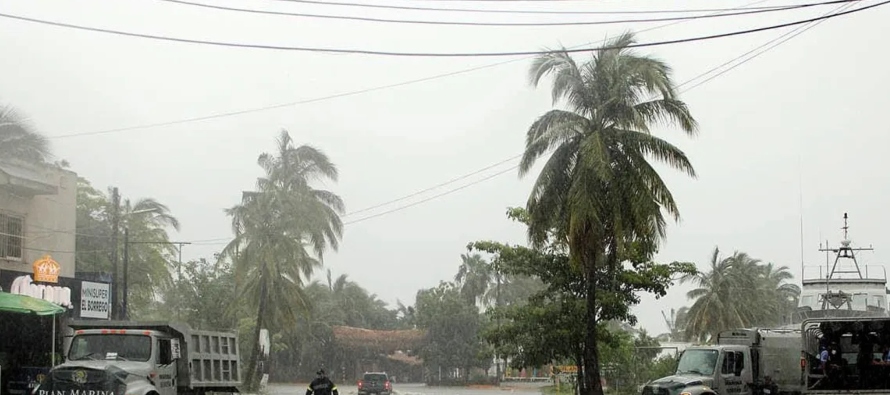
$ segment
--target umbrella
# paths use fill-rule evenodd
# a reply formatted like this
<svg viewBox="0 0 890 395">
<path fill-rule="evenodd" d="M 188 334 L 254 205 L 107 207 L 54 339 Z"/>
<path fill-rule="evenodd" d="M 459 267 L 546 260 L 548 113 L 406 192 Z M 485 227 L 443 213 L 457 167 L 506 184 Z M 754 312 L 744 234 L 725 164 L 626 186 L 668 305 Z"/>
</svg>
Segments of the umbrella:
<svg viewBox="0 0 890 395">
<path fill-rule="evenodd" d="M 66 311 L 66 309 L 51 302 L 29 296 L 0 292 L 0 312 L 6 312 L 32 314 L 31 313 L 42 316 L 51 315 L 55 315 Z M 51 364 L 55 367 L 55 317 L 52 318 L 52 360 Z"/>
<path fill-rule="evenodd" d="M 36 298 L 29 296 L 0 292 L 0 312 L 27 313 L 31 313 L 42 316 L 59 314 L 65 311 L 65 308 L 45 300 Z"/>
</svg>

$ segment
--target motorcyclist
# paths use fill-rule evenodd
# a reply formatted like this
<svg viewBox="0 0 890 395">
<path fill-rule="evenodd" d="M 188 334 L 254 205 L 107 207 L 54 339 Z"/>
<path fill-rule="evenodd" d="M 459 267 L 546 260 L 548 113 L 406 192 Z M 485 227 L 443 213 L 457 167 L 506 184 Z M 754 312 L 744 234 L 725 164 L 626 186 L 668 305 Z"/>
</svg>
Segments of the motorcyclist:
<svg viewBox="0 0 890 395">
<path fill-rule="evenodd" d="M 306 392 L 306 395 L 339 395 L 337 387 L 326 375 L 324 369 L 319 369 L 316 373 L 316 377 L 309 385 Z"/>
</svg>

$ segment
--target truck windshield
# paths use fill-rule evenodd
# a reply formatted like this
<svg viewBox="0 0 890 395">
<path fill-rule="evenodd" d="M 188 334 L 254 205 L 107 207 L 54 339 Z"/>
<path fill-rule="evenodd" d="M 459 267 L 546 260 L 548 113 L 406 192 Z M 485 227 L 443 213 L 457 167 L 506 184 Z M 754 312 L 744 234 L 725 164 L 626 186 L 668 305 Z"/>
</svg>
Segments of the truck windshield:
<svg viewBox="0 0 890 395">
<path fill-rule="evenodd" d="M 686 349 L 679 360 L 676 374 L 681 375 L 690 373 L 699 375 L 710 376 L 714 374 L 715 369 L 718 358 L 718 350 L 696 349 Z"/>
<path fill-rule="evenodd" d="M 112 334 L 88 334 L 75 336 L 72 341 L 68 356 L 70 360 L 100 360 L 107 359 L 137 361 L 148 361 L 151 356 L 151 337 L 146 335 Z"/>
</svg>

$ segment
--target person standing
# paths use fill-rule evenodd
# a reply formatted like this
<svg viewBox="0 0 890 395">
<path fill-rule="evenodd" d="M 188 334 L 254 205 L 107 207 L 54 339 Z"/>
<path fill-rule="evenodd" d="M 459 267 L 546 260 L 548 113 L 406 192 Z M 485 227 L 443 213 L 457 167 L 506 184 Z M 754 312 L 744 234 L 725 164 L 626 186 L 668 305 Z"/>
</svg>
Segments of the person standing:
<svg viewBox="0 0 890 395">
<path fill-rule="evenodd" d="M 306 395 L 340 395 L 336 385 L 327 377 L 324 369 L 319 369 L 316 373 L 316 377 L 309 385 L 306 392 Z"/>
</svg>

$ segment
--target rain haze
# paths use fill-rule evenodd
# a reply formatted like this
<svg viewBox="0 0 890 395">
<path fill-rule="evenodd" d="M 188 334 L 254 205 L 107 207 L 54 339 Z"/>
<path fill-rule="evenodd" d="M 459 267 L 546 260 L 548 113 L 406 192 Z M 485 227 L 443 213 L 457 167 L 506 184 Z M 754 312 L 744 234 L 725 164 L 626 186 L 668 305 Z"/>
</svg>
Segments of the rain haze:
<svg viewBox="0 0 890 395">
<path fill-rule="evenodd" d="M 183 248 L 183 260 L 211 258 L 232 238 L 231 221 L 222 210 L 237 204 L 263 171 L 256 163 L 259 153 L 274 151 L 278 133 L 285 128 L 297 144 L 308 144 L 323 150 L 339 168 L 339 182 L 324 185 L 346 201 L 345 232 L 339 251 L 326 253 L 323 264 L 336 276 L 344 274 L 387 302 L 413 304 L 417 291 L 453 278 L 468 243 L 479 240 L 527 243 L 525 227 L 505 217 L 507 206 L 524 206 L 543 160 L 523 179 L 514 168 L 531 122 L 552 107 L 548 80 L 537 89 L 528 84 L 529 57 L 399 57 L 240 48 L 150 40 L 0 18 L 0 51 L 5 72 L 0 73 L 0 100 L 27 115 L 39 131 L 50 137 L 54 154 L 101 191 L 115 185 L 126 198 L 152 197 L 168 205 L 183 227 L 171 240 L 193 243 Z M 882 112 L 890 108 L 888 56 L 875 45 L 890 34 L 890 7 L 875 8 L 830 19 L 725 73 L 694 87 L 715 72 L 682 87 L 682 97 L 701 126 L 695 139 L 667 127 L 652 131 L 686 151 L 698 173 L 697 180 L 659 166 L 680 207 L 682 220 L 671 224 L 657 261 L 692 261 L 704 270 L 715 245 L 728 255 L 737 250 L 790 269 L 798 277 L 802 259 L 811 264 L 825 263 L 819 241 L 838 244 L 843 213 L 849 213 L 853 244 L 877 248 L 861 258 L 868 264 L 886 264 L 889 212 L 882 208 L 890 187 L 881 163 L 888 143 Z M 755 28 L 821 16 L 839 5 L 688 21 L 577 26 L 511 27 L 420 25 L 309 18 L 219 10 L 161 1 L 122 2 L 33 0 L 3 2 L 0 13 L 76 25 L 161 36 L 234 43 L 407 52 L 509 52 L 589 45 L 631 29 L 641 43 L 675 40 Z M 693 79 L 796 28 L 792 26 L 753 34 L 636 49 L 669 62 L 678 83 Z M 213 1 L 215 5 L 261 10 L 406 19 L 502 22 L 638 19 L 646 16 L 454 14 L 341 7 L 258 0 Z M 665 9 L 665 1 L 566 1 L 558 4 L 423 2 L 430 6 L 603 11 Z M 661 301 L 647 295 L 635 310 L 641 326 L 655 334 L 668 330 L 660 312 L 686 305 L 689 285 L 675 285 Z M 385 205 L 380 205 L 499 163 L 503 163 L 450 184 Z M 353 95 L 335 96 L 470 69 L 476 70 Z M 676 9 L 715 8 L 714 1 L 683 1 L 670 4 Z M 273 108 L 186 122 L 175 121 L 267 107 Z M 754 6 L 754 2 L 720 1 L 720 7 Z M 756 5 L 793 4 L 763 0 Z"/>
</svg>

